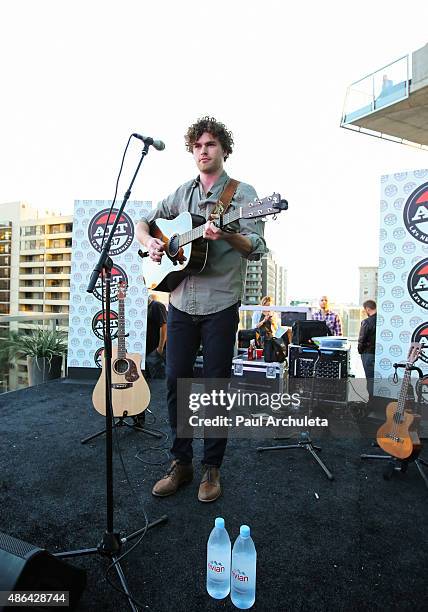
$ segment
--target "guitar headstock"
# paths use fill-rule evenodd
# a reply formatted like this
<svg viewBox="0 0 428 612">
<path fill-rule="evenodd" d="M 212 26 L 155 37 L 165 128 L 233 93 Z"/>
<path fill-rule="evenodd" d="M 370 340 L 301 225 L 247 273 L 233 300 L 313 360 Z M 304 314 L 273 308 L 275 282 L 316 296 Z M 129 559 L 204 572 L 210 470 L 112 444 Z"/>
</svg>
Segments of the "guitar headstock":
<svg viewBox="0 0 428 612">
<path fill-rule="evenodd" d="M 417 342 L 412 342 L 410 345 L 409 351 L 407 359 L 407 364 L 409 365 L 413 365 L 417 360 L 421 352 L 422 348 L 422 347 L 421 343 Z"/>
<path fill-rule="evenodd" d="M 288 209 L 288 203 L 286 200 L 282 199 L 279 193 L 273 193 L 272 195 L 261 199 L 256 199 L 249 203 L 242 206 L 242 218 L 246 218 L 248 219 L 268 216 L 278 214 L 278 213 Z"/>
<path fill-rule="evenodd" d="M 127 284 L 126 281 L 121 281 L 119 282 L 118 291 L 118 299 L 120 300 L 124 300 L 126 297 L 127 288 Z"/>
</svg>

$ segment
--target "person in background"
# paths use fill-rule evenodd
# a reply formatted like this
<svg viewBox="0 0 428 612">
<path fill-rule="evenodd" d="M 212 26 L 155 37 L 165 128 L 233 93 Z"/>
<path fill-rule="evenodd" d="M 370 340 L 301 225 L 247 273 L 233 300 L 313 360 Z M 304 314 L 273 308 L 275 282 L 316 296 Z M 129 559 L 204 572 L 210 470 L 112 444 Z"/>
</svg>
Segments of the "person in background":
<svg viewBox="0 0 428 612">
<path fill-rule="evenodd" d="M 167 338 L 167 311 L 165 305 L 157 300 L 156 294 L 150 294 L 148 300 L 146 339 L 146 374 L 148 374 L 148 378 L 165 378 L 164 355 L 164 351 Z"/>
<path fill-rule="evenodd" d="M 275 314 L 266 308 L 262 311 L 254 311 L 252 318 L 252 329 L 257 329 L 262 337 L 262 346 L 266 339 L 273 337 L 278 327 Z M 261 301 L 261 305 L 268 307 L 272 305 L 272 300 L 270 296 L 264 296 Z"/>
<path fill-rule="evenodd" d="M 377 310 L 376 303 L 372 300 L 366 300 L 363 304 L 363 308 L 368 317 L 361 322 L 361 324 L 358 341 L 358 351 L 361 356 L 363 366 L 367 382 L 367 389 L 369 396 L 369 401 L 371 401 L 373 397 L 373 382 L 374 376 L 375 354 L 376 328 Z"/>
<path fill-rule="evenodd" d="M 379 95 L 383 96 L 387 95 L 391 92 L 393 85 L 393 81 L 389 78 L 387 74 L 384 74 L 383 76 L 381 94 Z"/>
<path fill-rule="evenodd" d="M 342 336 L 342 326 L 340 316 L 336 313 L 331 310 L 330 311 L 328 298 L 326 295 L 322 295 L 319 301 L 320 310 L 314 312 L 312 315 L 313 320 L 324 321 L 329 329 L 332 335 L 337 336 Z"/>
</svg>

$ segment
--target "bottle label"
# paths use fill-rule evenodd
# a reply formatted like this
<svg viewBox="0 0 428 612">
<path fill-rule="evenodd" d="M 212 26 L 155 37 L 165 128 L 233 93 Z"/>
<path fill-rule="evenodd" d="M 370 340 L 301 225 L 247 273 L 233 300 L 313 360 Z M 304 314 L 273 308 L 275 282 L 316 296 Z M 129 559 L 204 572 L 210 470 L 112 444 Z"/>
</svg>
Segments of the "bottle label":
<svg viewBox="0 0 428 612">
<path fill-rule="evenodd" d="M 224 565 L 222 563 L 215 560 L 210 560 L 212 561 L 208 561 L 208 570 L 214 573 L 215 575 L 224 574 L 226 570 Z"/>
<path fill-rule="evenodd" d="M 249 582 L 249 578 L 245 571 L 241 571 L 241 570 L 237 568 L 238 569 L 232 569 L 232 577 L 235 582 L 240 585 L 244 584 Z"/>
</svg>

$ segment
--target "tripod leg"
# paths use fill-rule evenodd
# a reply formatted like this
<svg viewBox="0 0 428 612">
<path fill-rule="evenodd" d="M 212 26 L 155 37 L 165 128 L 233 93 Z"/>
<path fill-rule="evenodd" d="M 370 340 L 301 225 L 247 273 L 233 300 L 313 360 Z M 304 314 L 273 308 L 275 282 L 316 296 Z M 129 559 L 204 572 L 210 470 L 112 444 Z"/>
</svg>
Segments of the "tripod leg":
<svg viewBox="0 0 428 612">
<path fill-rule="evenodd" d="M 428 489 L 428 479 L 423 469 L 420 464 L 423 463 L 425 466 L 426 464 L 427 463 L 422 460 L 418 459 L 417 458 L 414 462 L 416 465 L 420 474 L 424 481 Z"/>
<path fill-rule="evenodd" d="M 257 451 L 259 452 L 273 450 L 274 450 L 296 449 L 301 447 L 301 444 L 294 444 L 290 445 L 281 445 L 269 447 L 257 447 Z"/>
<path fill-rule="evenodd" d="M 320 458 L 312 447 L 313 446 L 308 444 L 304 446 L 312 455 L 323 470 L 329 480 L 333 480 L 334 478 L 333 474 L 331 473 Z"/>
<path fill-rule="evenodd" d="M 160 439 L 164 436 L 162 434 L 154 432 L 139 425 L 137 423 L 134 418 L 134 423 L 132 424 L 127 423 L 129 422 L 124 421 L 124 425 L 125 425 L 138 431 L 143 432 L 154 437 L 158 439 Z"/>
<path fill-rule="evenodd" d="M 130 592 L 127 584 L 126 579 L 119 561 L 117 560 L 118 558 L 112 555 L 112 560 L 114 561 L 114 565 L 123 589 L 126 594 L 127 598 L 128 598 L 130 607 L 133 612 L 139 612 L 139 608 L 134 604 L 134 600 Z"/>
<path fill-rule="evenodd" d="M 84 444 L 97 437 L 105 433 L 106 431 L 106 429 L 104 429 L 100 431 L 85 438 L 81 440 L 81 444 Z"/>
<path fill-rule="evenodd" d="M 361 454 L 360 457 L 362 459 L 377 459 L 390 460 L 392 457 L 389 455 L 379 455 L 365 454 Z"/>
<path fill-rule="evenodd" d="M 98 548 L 90 548 L 86 549 L 83 549 L 70 551 L 66 551 L 58 553 L 54 553 L 53 557 L 54 556 L 60 558 L 66 558 L 79 556 L 83 556 L 92 554 L 96 554 L 99 552 Z"/>
<path fill-rule="evenodd" d="M 152 528 L 168 520 L 168 516 L 163 514 L 160 518 L 148 524 L 146 528 L 139 529 L 139 530 L 121 539 L 122 544 L 123 544 L 136 538 L 140 535 L 147 529 L 147 531 Z"/>
</svg>

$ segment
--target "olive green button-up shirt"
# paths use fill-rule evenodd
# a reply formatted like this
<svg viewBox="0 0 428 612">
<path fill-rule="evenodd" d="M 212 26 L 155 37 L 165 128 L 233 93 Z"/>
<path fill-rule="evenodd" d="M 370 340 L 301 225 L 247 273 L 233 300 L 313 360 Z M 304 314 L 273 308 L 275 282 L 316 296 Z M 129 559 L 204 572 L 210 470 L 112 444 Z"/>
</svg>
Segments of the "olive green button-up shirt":
<svg viewBox="0 0 428 612">
<path fill-rule="evenodd" d="M 225 309 L 241 300 L 246 277 L 246 258 L 235 249 L 226 240 L 208 241 L 208 257 L 204 270 L 198 274 L 186 277 L 170 294 L 170 301 L 174 307 L 191 315 L 211 314 Z M 206 195 L 198 178 L 182 185 L 173 193 L 159 203 L 157 207 L 141 220 L 149 224 L 158 218 L 174 218 L 184 211 L 200 215 L 207 220 L 230 178 L 224 170 L 221 176 Z M 252 250 L 247 259 L 259 259 L 267 250 L 264 238 L 264 223 L 259 219 L 241 219 L 231 224 L 232 229 L 246 236 L 252 242 Z M 231 202 L 229 211 L 235 207 L 251 202 L 257 195 L 253 187 L 244 183 L 240 183 Z"/>
</svg>

